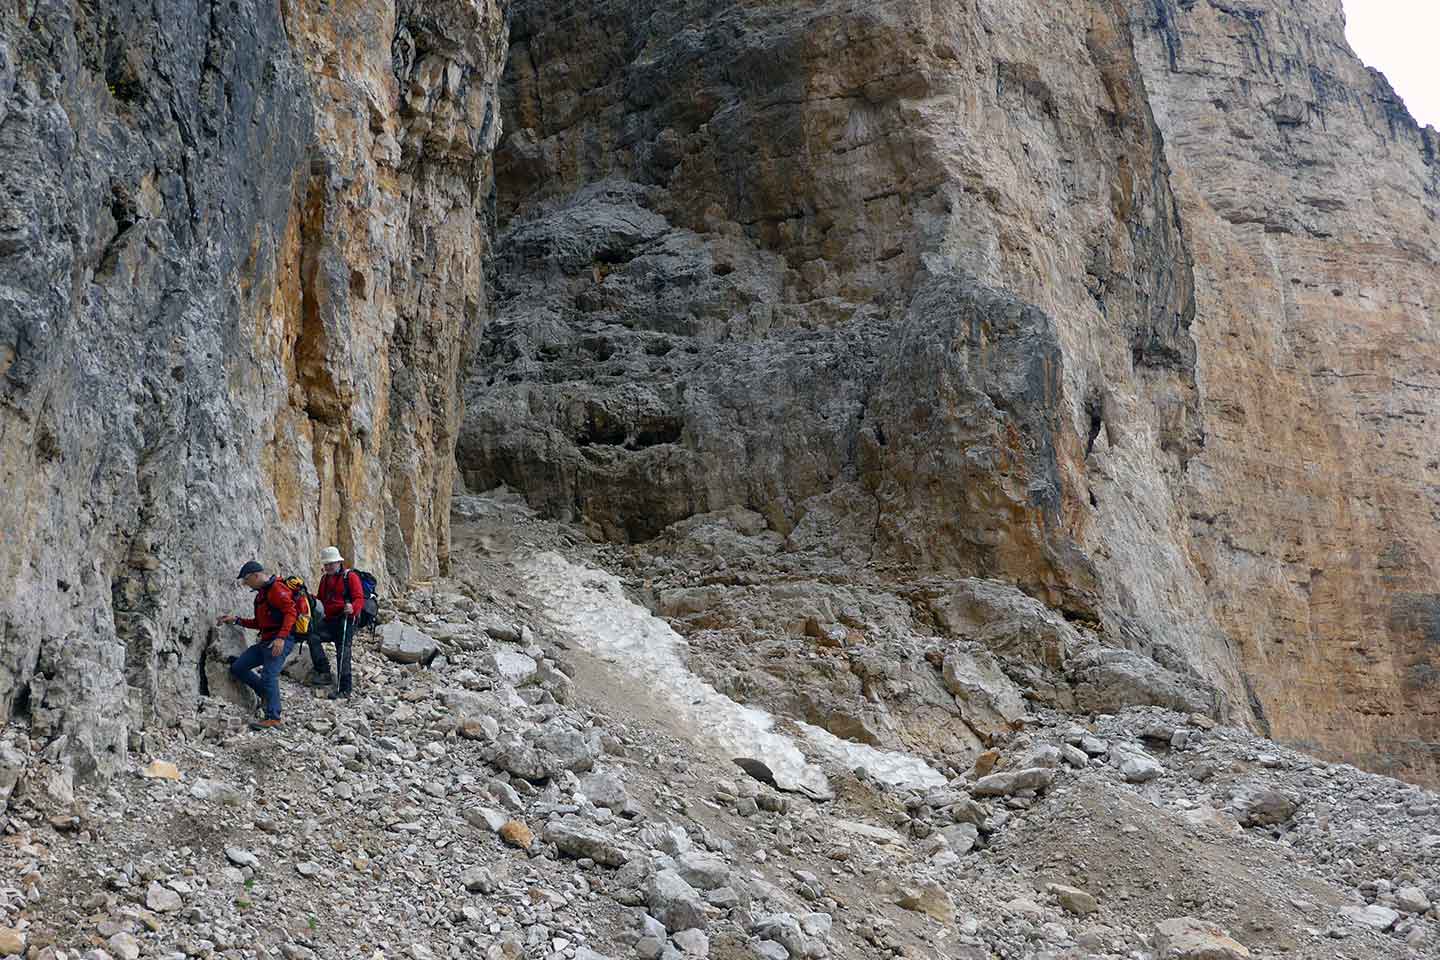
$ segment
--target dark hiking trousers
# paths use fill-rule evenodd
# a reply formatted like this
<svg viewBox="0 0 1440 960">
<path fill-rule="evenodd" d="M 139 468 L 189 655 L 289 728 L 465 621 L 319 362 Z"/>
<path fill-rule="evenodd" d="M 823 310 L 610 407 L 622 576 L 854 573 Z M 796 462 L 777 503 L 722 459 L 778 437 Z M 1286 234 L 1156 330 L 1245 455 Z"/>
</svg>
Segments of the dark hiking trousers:
<svg viewBox="0 0 1440 960">
<path fill-rule="evenodd" d="M 340 692 L 348 694 L 352 691 L 352 663 L 350 647 L 354 631 L 353 623 L 350 627 L 349 636 L 346 635 L 346 618 L 342 615 L 337 617 L 324 619 L 318 624 L 318 629 L 311 633 L 313 638 L 317 635 L 323 642 L 335 644 L 336 650 L 336 673 Z"/>
<path fill-rule="evenodd" d="M 331 675 L 331 667 L 323 646 L 324 637 L 321 635 L 321 631 L 317 626 L 313 626 L 307 636 L 307 644 L 312 663 L 313 673 Z"/>
</svg>

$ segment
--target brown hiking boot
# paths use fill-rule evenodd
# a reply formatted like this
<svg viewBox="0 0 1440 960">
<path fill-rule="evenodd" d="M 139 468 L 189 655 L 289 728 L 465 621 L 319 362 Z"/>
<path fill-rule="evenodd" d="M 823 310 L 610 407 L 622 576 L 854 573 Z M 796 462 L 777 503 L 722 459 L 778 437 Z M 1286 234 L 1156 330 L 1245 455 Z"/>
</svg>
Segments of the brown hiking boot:
<svg viewBox="0 0 1440 960">
<path fill-rule="evenodd" d="M 248 726 L 253 730 L 270 730 L 278 727 L 282 724 L 280 719 L 265 719 L 261 720 L 253 721 Z"/>
</svg>

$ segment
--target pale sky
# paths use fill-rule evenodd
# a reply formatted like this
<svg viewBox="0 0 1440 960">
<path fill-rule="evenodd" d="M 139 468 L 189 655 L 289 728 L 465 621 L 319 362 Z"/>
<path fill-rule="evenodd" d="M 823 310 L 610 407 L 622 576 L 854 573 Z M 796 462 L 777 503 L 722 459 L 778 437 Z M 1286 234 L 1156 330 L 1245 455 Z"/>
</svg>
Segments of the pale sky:
<svg viewBox="0 0 1440 960">
<path fill-rule="evenodd" d="M 1366 64 L 1383 72 L 1419 122 L 1440 128 L 1440 0 L 1344 0 L 1350 46 Z"/>
</svg>

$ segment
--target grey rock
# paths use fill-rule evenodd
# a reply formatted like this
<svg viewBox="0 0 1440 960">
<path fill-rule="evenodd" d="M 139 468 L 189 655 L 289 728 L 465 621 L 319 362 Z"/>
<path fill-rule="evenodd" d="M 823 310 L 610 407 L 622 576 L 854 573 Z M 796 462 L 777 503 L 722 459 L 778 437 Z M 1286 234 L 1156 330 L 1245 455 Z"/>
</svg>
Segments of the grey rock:
<svg viewBox="0 0 1440 960">
<path fill-rule="evenodd" d="M 181 896 L 174 891 L 156 881 L 152 881 L 146 890 L 145 904 L 147 908 L 158 913 L 172 913 L 181 909 L 184 905 Z"/>
<path fill-rule="evenodd" d="M 1379 931 L 1384 931 L 1393 927 L 1400 918 L 1400 913 L 1395 910 L 1379 904 L 1371 904 L 1361 907 L 1349 906 L 1342 908 L 1341 912 L 1348 920 L 1356 925 Z"/>
<path fill-rule="evenodd" d="M 1127 782 L 1134 784 L 1145 783 L 1163 776 L 1164 768 L 1156 759 L 1140 751 L 1130 751 L 1118 754 L 1112 754 L 1122 775 Z"/>
<path fill-rule="evenodd" d="M 224 852 L 227 859 L 236 866 L 247 867 L 258 869 L 260 865 L 259 859 L 252 851 L 242 848 L 230 846 L 225 848 Z"/>
<path fill-rule="evenodd" d="M 1083 917 L 1095 913 L 1100 909 L 1094 896 L 1080 889 L 1060 884 L 1050 884 L 1048 889 L 1057 899 L 1063 909 L 1072 914 Z"/>
<path fill-rule="evenodd" d="M 462 815 L 466 821 L 473 825 L 487 830 L 496 834 L 510 818 L 507 814 L 489 807 L 473 807 L 462 810 Z"/>
<path fill-rule="evenodd" d="M 1249 960 L 1250 951 L 1230 937 L 1218 926 L 1209 922 L 1189 917 L 1166 919 L 1155 926 L 1152 938 L 1158 960 Z"/>
<path fill-rule="evenodd" d="M 762 943 L 767 942 L 777 944 L 787 957 L 802 958 L 814 956 L 818 951 L 816 942 L 806 934 L 799 919 L 788 913 L 780 913 L 757 916 L 749 932 L 758 937 Z M 774 951 L 770 950 L 768 954 L 760 952 L 761 956 L 774 955 Z"/>
<path fill-rule="evenodd" d="M 592 729 L 584 733 L 566 728 L 551 728 L 538 731 L 531 739 L 536 749 L 551 759 L 555 767 L 579 773 L 589 770 L 601 751 L 598 731 Z"/>
<path fill-rule="evenodd" d="M 467 891 L 471 893 L 491 894 L 495 892 L 496 884 L 493 876 L 489 870 L 483 867 L 476 866 L 467 869 L 460 875 L 460 881 Z"/>
<path fill-rule="evenodd" d="M 383 624 L 380 629 L 380 651 L 384 656 L 393 661 L 404 664 L 418 663 L 427 665 L 439 652 L 438 643 L 426 633 L 410 625 L 397 622 Z"/>
<path fill-rule="evenodd" d="M 496 648 L 484 656 L 482 663 L 490 671 L 512 686 L 520 687 L 536 679 L 538 671 L 538 664 L 534 659 L 520 652 L 505 648 Z"/>
<path fill-rule="evenodd" d="M 651 937 L 659 940 L 663 944 L 667 938 L 667 932 L 663 923 L 648 914 L 641 914 L 640 921 L 640 927 L 639 932 L 641 937 Z"/>
<path fill-rule="evenodd" d="M 951 825 L 941 829 L 940 834 L 945 840 L 950 850 L 957 855 L 962 855 L 970 851 L 975 845 L 978 839 L 979 833 L 977 825 L 973 823 L 965 822 Z"/>
<path fill-rule="evenodd" d="M 1396 908 L 1403 913 L 1410 914 L 1423 914 L 1431 909 L 1432 903 L 1424 891 L 1414 886 L 1406 886 L 1396 890 L 1394 895 Z"/>
<path fill-rule="evenodd" d="M 675 945 L 685 957 L 708 957 L 710 949 L 709 938 L 702 930 L 692 928 L 677 932 L 672 938 Z"/>
<path fill-rule="evenodd" d="M 1287 822 L 1293 817 L 1299 804 L 1292 798 L 1274 789 L 1256 784 L 1245 784 L 1237 790 L 1231 800 L 1231 806 L 1238 821 L 1246 827 L 1277 825 Z"/>
<path fill-rule="evenodd" d="M 991 774 L 981 778 L 971 785 L 970 790 L 974 796 L 983 797 L 1008 796 L 1024 790 L 1042 791 L 1048 788 L 1055 779 L 1056 770 L 1052 768 L 1031 768 Z"/>
<path fill-rule="evenodd" d="M 629 808 L 629 800 L 622 778 L 613 770 L 593 770 L 580 780 L 580 790 L 591 803 L 598 807 L 609 809 L 616 813 L 623 813 Z"/>
<path fill-rule="evenodd" d="M 974 640 L 992 653 L 1046 666 L 1058 670 L 1082 644 L 1079 632 L 1058 613 L 1010 584 L 980 579 L 959 580 L 944 594 L 928 601 L 928 607 L 943 630 L 954 637 Z"/>
<path fill-rule="evenodd" d="M 1021 759 L 1019 766 L 1024 768 L 1045 767 L 1053 768 L 1060 766 L 1062 759 L 1062 753 L 1058 746 L 1051 744 L 1041 744 L 1032 749 Z"/>
<path fill-rule="evenodd" d="M 1209 716 L 1218 713 L 1221 696 L 1212 685 L 1196 677 L 1176 672 L 1139 653 L 1122 649 L 1097 647 L 1084 652 L 1071 661 L 1070 670 L 1077 705 L 1080 709 L 1096 713 L 1117 712 L 1128 707 L 1154 705 L 1186 713 L 1196 713 Z"/>
<path fill-rule="evenodd" d="M 231 784 L 206 778 L 197 778 L 191 787 L 190 792 L 191 796 L 200 800 L 213 801 L 228 806 L 238 806 L 244 803 L 248 798 L 246 792 L 238 787 Z"/>
<path fill-rule="evenodd" d="M 703 897 L 674 870 L 659 870 L 650 878 L 646 890 L 646 902 L 652 915 L 661 921 L 671 933 L 694 928 L 701 928 L 705 925 L 707 913 Z"/>
<path fill-rule="evenodd" d="M 729 866 L 721 857 L 698 851 L 690 851 L 680 855 L 677 859 L 676 870 L 683 879 L 697 890 L 706 891 L 717 889 L 727 884 L 730 876 Z"/>
<path fill-rule="evenodd" d="M 943 679 L 946 689 L 954 696 L 963 718 L 974 729 L 984 731 L 1004 730 L 1025 716 L 1025 704 L 1020 690 L 1004 673 L 994 655 L 973 644 L 947 652 L 943 664 Z"/>
<path fill-rule="evenodd" d="M 803 915 L 800 919 L 802 928 L 806 935 L 813 938 L 824 938 L 829 936 L 833 921 L 830 913 L 814 912 Z"/>
<path fill-rule="evenodd" d="M 588 822 L 578 817 L 568 815 L 554 818 L 547 822 L 543 834 L 544 841 L 555 845 L 561 853 L 577 858 L 588 858 L 606 866 L 617 867 L 624 865 L 630 859 L 629 855 L 613 838 L 597 825 Z"/>
<path fill-rule="evenodd" d="M 127 932 L 118 932 L 108 938 L 106 944 L 109 951 L 117 960 L 138 960 L 141 954 L 140 945 L 133 935 Z"/>
</svg>

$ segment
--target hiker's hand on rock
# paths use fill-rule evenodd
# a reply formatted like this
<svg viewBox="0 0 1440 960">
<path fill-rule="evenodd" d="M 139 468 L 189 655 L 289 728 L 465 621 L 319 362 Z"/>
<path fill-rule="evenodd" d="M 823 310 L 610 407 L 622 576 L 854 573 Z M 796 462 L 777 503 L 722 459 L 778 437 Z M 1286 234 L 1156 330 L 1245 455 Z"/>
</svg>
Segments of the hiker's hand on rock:
<svg viewBox="0 0 1440 960">
<path fill-rule="evenodd" d="M 233 624 L 237 618 L 232 615 L 222 615 L 216 620 L 216 625 L 224 625 Z"/>
</svg>

